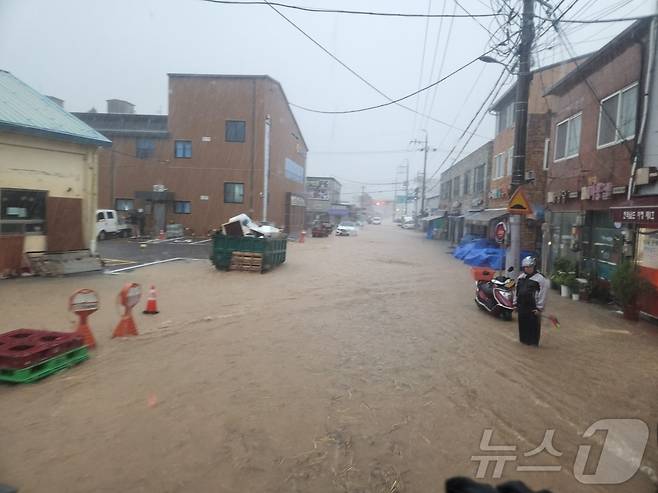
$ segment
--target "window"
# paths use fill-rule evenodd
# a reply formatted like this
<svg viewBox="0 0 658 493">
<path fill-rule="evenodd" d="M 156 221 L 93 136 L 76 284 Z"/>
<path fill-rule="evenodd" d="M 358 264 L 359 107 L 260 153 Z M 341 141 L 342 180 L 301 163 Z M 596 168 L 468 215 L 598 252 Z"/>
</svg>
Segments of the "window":
<svg viewBox="0 0 658 493">
<path fill-rule="evenodd" d="M 542 168 L 544 169 L 542 170 L 548 170 L 548 156 L 550 143 L 550 139 L 546 138 L 544 144 L 543 164 Z"/>
<path fill-rule="evenodd" d="M 444 181 L 441 185 L 441 199 L 444 200 L 449 201 L 451 197 L 451 184 L 450 180 L 446 180 L 448 181 Z"/>
<path fill-rule="evenodd" d="M 39 191 L 8 189 L 0 189 L 0 233 L 16 233 L 20 234 L 31 233 L 43 234 L 45 230 L 46 204 L 47 193 L 44 191 Z"/>
<path fill-rule="evenodd" d="M 494 167 L 493 178 L 495 179 L 503 177 L 505 173 L 504 153 L 500 153 L 494 157 Z"/>
<path fill-rule="evenodd" d="M 192 142 L 187 140 L 175 140 L 175 158 L 192 158 Z"/>
<path fill-rule="evenodd" d="M 463 190 L 463 194 L 466 195 L 470 193 L 471 172 L 472 171 L 466 171 L 464 175 Z"/>
<path fill-rule="evenodd" d="M 152 139 L 144 138 L 136 138 L 136 157 L 140 159 L 146 159 L 150 158 L 154 155 L 155 149 L 155 144 Z"/>
<path fill-rule="evenodd" d="M 228 142 L 245 142 L 246 127 L 246 123 L 243 121 L 237 121 L 227 120 L 225 126 L 225 140 Z"/>
<path fill-rule="evenodd" d="M 474 193 L 483 193 L 485 186 L 485 165 L 481 165 L 475 169 L 475 174 Z"/>
<path fill-rule="evenodd" d="M 579 152 L 581 128 L 582 113 L 579 113 L 556 125 L 556 131 L 555 161 L 571 158 L 577 156 Z"/>
<path fill-rule="evenodd" d="M 134 209 L 134 203 L 133 199 L 116 199 L 115 202 L 115 209 L 118 211 L 129 211 Z"/>
<path fill-rule="evenodd" d="M 501 108 L 497 116 L 497 134 L 508 128 L 512 127 L 514 124 L 514 101 Z"/>
<path fill-rule="evenodd" d="M 191 202 L 189 201 L 174 201 L 174 213 L 179 214 L 190 214 L 191 212 Z"/>
<path fill-rule="evenodd" d="M 638 93 L 638 84 L 636 83 L 631 86 L 616 93 L 601 101 L 599 118 L 598 137 L 597 143 L 599 148 L 612 145 L 635 136 L 636 117 Z"/>
<path fill-rule="evenodd" d="M 460 195 L 460 177 L 458 176 L 453 179 L 452 198 L 457 199 Z"/>
<path fill-rule="evenodd" d="M 96 216 L 96 221 L 101 221 L 105 219 L 105 217 L 104 212 L 98 212 Z"/>
<path fill-rule="evenodd" d="M 224 185 L 224 203 L 243 203 L 244 199 L 244 183 L 226 182 Z"/>
<path fill-rule="evenodd" d="M 107 216 L 107 219 L 114 219 L 114 213 L 112 211 L 108 211 L 106 212 Z"/>
</svg>

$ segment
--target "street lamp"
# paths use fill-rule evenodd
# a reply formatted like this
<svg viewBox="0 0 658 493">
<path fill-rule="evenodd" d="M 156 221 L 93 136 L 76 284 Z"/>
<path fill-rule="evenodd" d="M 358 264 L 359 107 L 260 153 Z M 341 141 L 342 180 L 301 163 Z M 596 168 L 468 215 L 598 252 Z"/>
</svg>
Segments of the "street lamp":
<svg viewBox="0 0 658 493">
<path fill-rule="evenodd" d="M 487 55 L 485 55 L 478 57 L 478 61 L 479 60 L 485 63 L 492 64 L 498 64 L 503 66 L 509 73 L 513 75 L 518 75 L 514 72 L 513 71 L 514 67 L 516 67 L 516 63 L 513 64 L 511 69 L 507 64 L 506 64 L 494 58 Z"/>
</svg>

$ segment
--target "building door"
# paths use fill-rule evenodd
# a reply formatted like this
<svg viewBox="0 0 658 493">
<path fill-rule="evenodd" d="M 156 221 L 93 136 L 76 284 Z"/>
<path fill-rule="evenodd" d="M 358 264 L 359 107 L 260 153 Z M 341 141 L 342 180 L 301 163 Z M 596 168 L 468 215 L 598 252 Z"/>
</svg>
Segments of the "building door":
<svg viewBox="0 0 658 493">
<path fill-rule="evenodd" d="M 166 217 L 166 202 L 153 202 L 153 211 L 154 225 L 155 233 L 157 234 L 161 231 L 165 231 Z"/>
</svg>

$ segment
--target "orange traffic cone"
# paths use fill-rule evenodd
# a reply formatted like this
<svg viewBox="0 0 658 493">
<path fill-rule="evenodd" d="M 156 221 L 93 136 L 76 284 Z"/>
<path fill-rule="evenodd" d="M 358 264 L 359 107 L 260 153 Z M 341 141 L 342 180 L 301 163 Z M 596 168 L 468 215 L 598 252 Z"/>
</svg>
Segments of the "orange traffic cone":
<svg viewBox="0 0 658 493">
<path fill-rule="evenodd" d="M 159 312 L 157 308 L 156 290 L 154 285 L 152 285 L 149 292 L 146 308 L 143 312 L 145 314 L 158 314 Z"/>
<path fill-rule="evenodd" d="M 166 239 L 165 235 L 165 231 L 162 229 L 161 228 L 159 235 L 159 240 L 164 240 Z"/>
</svg>

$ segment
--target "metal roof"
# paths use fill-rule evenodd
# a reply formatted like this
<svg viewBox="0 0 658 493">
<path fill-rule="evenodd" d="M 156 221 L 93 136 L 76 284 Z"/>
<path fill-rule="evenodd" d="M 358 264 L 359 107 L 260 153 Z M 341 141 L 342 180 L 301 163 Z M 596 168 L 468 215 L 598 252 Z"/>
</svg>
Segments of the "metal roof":
<svg viewBox="0 0 658 493">
<path fill-rule="evenodd" d="M 580 81 L 586 78 L 593 72 L 605 64 L 609 62 L 611 58 L 617 54 L 629 44 L 637 41 L 642 38 L 651 21 L 651 18 L 644 18 L 635 22 L 598 50 L 590 55 L 583 63 L 577 65 L 575 69 L 554 84 L 545 91 L 544 95 L 559 94 L 563 93 Z"/>
<path fill-rule="evenodd" d="M 110 146 L 111 142 L 95 130 L 65 110 L 49 98 L 39 93 L 7 71 L 0 70 L 0 129 L 18 133 L 27 134 L 82 144 L 100 146 Z"/>
<path fill-rule="evenodd" d="M 124 114 L 116 113 L 72 113 L 78 118 L 102 134 L 110 138 L 115 136 L 134 137 L 157 138 L 165 138 L 169 137 L 167 124 L 168 120 L 167 115 Z"/>
</svg>

